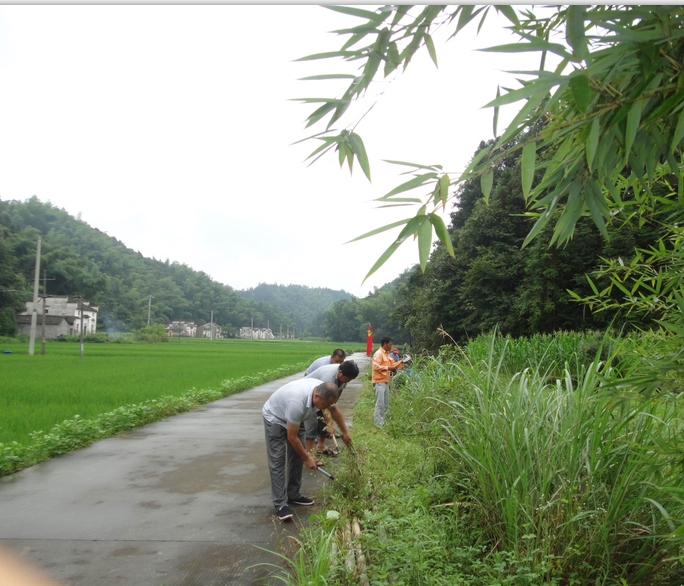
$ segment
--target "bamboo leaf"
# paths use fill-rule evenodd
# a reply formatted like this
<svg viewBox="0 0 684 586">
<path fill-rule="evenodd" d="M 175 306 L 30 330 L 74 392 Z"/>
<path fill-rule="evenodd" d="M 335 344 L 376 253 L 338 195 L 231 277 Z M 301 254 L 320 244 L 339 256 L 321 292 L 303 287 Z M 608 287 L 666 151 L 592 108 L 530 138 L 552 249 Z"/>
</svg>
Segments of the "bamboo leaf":
<svg viewBox="0 0 684 586">
<path fill-rule="evenodd" d="M 383 161 L 392 164 L 413 167 L 417 169 L 426 169 L 433 170 L 438 167 L 442 167 L 437 165 L 430 166 L 401 161 L 393 160 L 383 159 Z"/>
<path fill-rule="evenodd" d="M 459 18 L 456 29 L 456 33 L 457 33 L 472 20 L 477 13 L 473 14 L 473 11 L 475 7 L 474 5 L 461 5 Z"/>
<path fill-rule="evenodd" d="M 466 169 L 461 176 L 458 181 L 462 181 L 471 171 L 471 170 L 477 166 L 480 162 L 491 150 L 492 146 L 490 145 L 479 151 L 474 157 Z"/>
<path fill-rule="evenodd" d="M 481 189 L 486 203 L 488 203 L 493 184 L 493 172 L 491 169 L 481 175 Z"/>
<path fill-rule="evenodd" d="M 494 108 L 493 127 L 493 136 L 496 137 L 497 133 L 498 120 L 499 116 L 499 106 L 495 106 Z M 501 86 L 497 85 L 497 90 L 496 98 L 497 100 L 500 96 L 500 87 Z"/>
<path fill-rule="evenodd" d="M 670 152 L 674 152 L 678 146 L 684 136 L 684 110 L 681 111 L 678 121 L 674 132 L 672 141 L 670 147 Z"/>
<path fill-rule="evenodd" d="M 413 6 L 411 5 L 402 5 L 397 7 L 394 17 L 391 24 L 392 27 L 398 24 L 400 21 Z"/>
<path fill-rule="evenodd" d="M 444 174 L 441 178 L 440 176 L 439 184 L 440 198 L 444 205 L 446 204 L 448 197 L 448 192 L 450 184 L 450 179 L 448 174 Z"/>
<path fill-rule="evenodd" d="M 452 258 L 455 258 L 455 254 L 452 242 L 446 226 L 442 218 L 436 214 L 432 213 L 427 215 L 434 228 L 435 232 L 440 240 L 446 247 L 449 254 Z"/>
<path fill-rule="evenodd" d="M 580 61 L 585 59 L 588 53 L 584 24 L 586 7 L 582 5 L 569 5 L 567 15 L 566 39 L 568 43 L 573 49 L 575 60 Z"/>
<path fill-rule="evenodd" d="M 352 151 L 357 157 L 363 171 L 370 182 L 371 179 L 371 174 L 368 157 L 362 140 L 360 136 L 354 133 L 350 133 L 349 138 L 349 144 Z"/>
<path fill-rule="evenodd" d="M 422 199 L 418 198 L 409 198 L 393 197 L 390 199 L 386 200 L 382 198 L 378 198 L 373 201 L 382 201 L 401 202 L 418 203 L 422 203 L 423 201 Z"/>
<path fill-rule="evenodd" d="M 539 233 L 545 226 L 548 222 L 552 215 L 544 212 L 537 220 L 532 228 L 526 237 L 521 248 L 525 248 Z"/>
<path fill-rule="evenodd" d="M 399 55 L 397 46 L 396 42 L 392 41 L 389 44 L 385 62 L 384 73 L 384 77 L 386 77 L 392 73 L 401 63 L 401 59 Z"/>
<path fill-rule="evenodd" d="M 436 67 L 438 67 L 437 57 L 435 48 L 434 43 L 432 38 L 429 34 L 425 34 L 425 42 L 430 56 Z"/>
<path fill-rule="evenodd" d="M 528 100 L 513 120 L 508 126 L 502 135 L 497 141 L 496 146 L 498 147 L 504 144 L 510 140 L 521 131 L 520 125 L 528 116 L 540 103 L 546 95 L 546 92 L 541 92 L 528 99 Z"/>
<path fill-rule="evenodd" d="M 595 93 L 591 88 L 589 83 L 589 79 L 585 74 L 570 75 L 570 87 L 575 104 L 580 112 L 585 113 L 594 97 Z"/>
<path fill-rule="evenodd" d="M 427 182 L 437 177 L 437 173 L 432 172 L 420 175 L 398 186 L 376 201 L 382 201 L 391 198 L 393 195 L 419 187 L 423 185 Z"/>
<path fill-rule="evenodd" d="M 526 199 L 529 200 L 530 192 L 534 177 L 536 156 L 536 143 L 534 141 L 524 146 L 522 153 L 521 168 L 523 193 Z"/>
<path fill-rule="evenodd" d="M 547 80 L 531 82 L 521 88 L 515 90 L 509 91 L 505 94 L 501 95 L 497 91 L 497 98 L 484 106 L 482 108 L 495 107 L 513 103 L 520 100 L 529 98 L 535 94 L 548 91 L 552 87 L 559 84 L 556 79 L 549 79 Z"/>
<path fill-rule="evenodd" d="M 627 116 L 626 130 L 625 133 L 625 159 L 629 156 L 641 119 L 641 116 L 643 104 L 643 100 L 637 100 L 631 107 Z"/>
<path fill-rule="evenodd" d="M 428 221 L 424 221 L 421 225 L 418 231 L 419 262 L 422 272 L 424 272 L 428 261 L 432 242 L 432 224 Z"/>
<path fill-rule="evenodd" d="M 412 218 L 407 218 L 375 229 L 360 236 L 356 237 L 351 240 L 346 242 L 346 244 L 367 238 L 383 232 L 408 223 Z"/>
<path fill-rule="evenodd" d="M 593 179 L 586 184 L 588 188 L 585 192 L 585 201 L 594 222 L 603 236 L 608 240 L 609 238 L 604 218 L 601 212 L 601 207 L 598 201 L 599 198 L 603 200 L 603 195 Z"/>
<path fill-rule="evenodd" d="M 411 234 L 415 233 L 423 222 L 427 219 L 426 216 L 417 216 L 410 219 L 406 225 L 402 230 L 396 239 L 380 257 L 373 266 L 365 277 L 363 282 L 381 267 L 393 254 L 397 249 Z"/>
<path fill-rule="evenodd" d="M 353 79 L 357 76 L 350 74 L 327 74 L 325 75 L 318 75 L 305 77 L 303 78 L 299 78 L 300 81 L 315 80 L 341 79 Z"/>
<path fill-rule="evenodd" d="M 505 53 L 548 51 L 567 59 L 572 59 L 572 55 L 569 54 L 563 45 L 540 40 L 531 41 L 500 45 L 481 49 L 478 51 L 489 52 L 507 52 Z"/>
<path fill-rule="evenodd" d="M 295 61 L 305 61 L 323 59 L 340 57 L 345 58 L 353 57 L 358 56 L 362 56 L 361 53 L 354 51 L 336 51 L 332 52 L 325 52 L 311 55 L 296 59 Z"/>
<path fill-rule="evenodd" d="M 589 133 L 586 141 L 585 148 L 587 160 L 587 164 L 589 171 L 593 171 L 593 165 L 598 145 L 600 125 L 599 117 L 597 115 L 592 121 Z"/>
<path fill-rule="evenodd" d="M 495 5 L 495 9 L 499 12 L 505 15 L 508 20 L 516 27 L 520 25 L 520 23 L 516 13 L 512 6 L 508 5 Z"/>
</svg>

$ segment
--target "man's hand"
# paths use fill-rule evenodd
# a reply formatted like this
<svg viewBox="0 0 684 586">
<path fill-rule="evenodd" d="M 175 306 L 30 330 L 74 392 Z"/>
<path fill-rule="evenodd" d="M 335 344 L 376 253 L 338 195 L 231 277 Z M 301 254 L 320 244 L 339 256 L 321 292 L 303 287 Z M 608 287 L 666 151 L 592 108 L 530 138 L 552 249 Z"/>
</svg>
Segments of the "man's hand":
<svg viewBox="0 0 684 586">
<path fill-rule="evenodd" d="M 321 466 L 321 462 L 316 460 L 315 460 L 310 454 L 306 460 L 304 460 L 304 464 L 307 469 L 310 469 L 315 471 L 320 464 Z"/>
<path fill-rule="evenodd" d="M 352 440 L 350 434 L 347 432 L 343 432 L 342 437 L 343 441 L 346 446 L 348 446 L 351 444 Z"/>
</svg>

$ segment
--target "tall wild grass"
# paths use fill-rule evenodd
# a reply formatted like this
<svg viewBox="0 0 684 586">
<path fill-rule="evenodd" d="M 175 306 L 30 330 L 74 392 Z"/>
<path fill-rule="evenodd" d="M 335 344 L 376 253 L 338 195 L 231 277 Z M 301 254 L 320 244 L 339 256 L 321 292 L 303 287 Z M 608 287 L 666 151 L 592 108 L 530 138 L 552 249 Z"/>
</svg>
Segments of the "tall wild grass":
<svg viewBox="0 0 684 586">
<path fill-rule="evenodd" d="M 448 463 L 440 475 L 452 486 L 448 499 L 479 511 L 479 526 L 473 530 L 486 536 L 493 552 L 503 552 L 530 567 L 522 583 L 637 584 L 653 583 L 664 576 L 684 576 L 681 563 L 684 514 L 684 427 L 681 394 L 672 392 L 640 393 L 638 387 L 621 383 L 626 361 L 614 367 L 609 358 L 620 350 L 617 341 L 595 346 L 593 359 L 585 355 L 586 337 L 572 334 L 516 340 L 495 335 L 474 340 L 465 351 L 450 349 L 417 365 L 418 376 L 400 379 L 387 432 L 396 437 L 416 436 L 439 449 Z"/>
</svg>

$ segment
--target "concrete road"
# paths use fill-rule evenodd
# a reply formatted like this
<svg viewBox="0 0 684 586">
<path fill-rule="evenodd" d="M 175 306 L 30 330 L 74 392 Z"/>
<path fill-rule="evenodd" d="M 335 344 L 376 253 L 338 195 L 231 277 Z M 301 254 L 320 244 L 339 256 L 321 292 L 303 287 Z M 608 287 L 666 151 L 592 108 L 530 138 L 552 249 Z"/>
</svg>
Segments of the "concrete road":
<svg viewBox="0 0 684 586">
<path fill-rule="evenodd" d="M 0 479 L 0 544 L 69 586 L 216 586 L 230 584 L 251 584 L 269 574 L 270 568 L 249 566 L 264 562 L 277 562 L 277 558 L 259 549 L 279 550 L 316 507 L 292 507 L 299 515 L 297 522 L 280 524 L 274 515 L 265 450 L 261 408 L 270 395 L 283 384 L 302 377 L 302 372 L 214 402 L 203 407 L 126 433 Z M 339 403 L 348 422 L 361 384 L 359 379 L 349 384 Z M 303 494 L 313 496 L 319 483 L 328 482 L 321 474 L 305 471 Z M 352 356 L 363 372 L 368 367 L 368 360 L 363 353 Z"/>
</svg>

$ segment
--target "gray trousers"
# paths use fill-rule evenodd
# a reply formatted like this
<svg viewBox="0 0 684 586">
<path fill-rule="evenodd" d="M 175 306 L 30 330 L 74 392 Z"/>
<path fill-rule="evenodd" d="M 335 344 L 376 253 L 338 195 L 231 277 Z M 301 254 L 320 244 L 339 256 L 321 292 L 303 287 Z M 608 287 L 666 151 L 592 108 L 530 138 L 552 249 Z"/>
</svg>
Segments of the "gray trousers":
<svg viewBox="0 0 684 586">
<path fill-rule="evenodd" d="M 303 461 L 293 448 L 287 438 L 287 430 L 280 425 L 270 423 L 264 419 L 266 446 L 267 456 L 271 482 L 271 496 L 276 509 L 286 505 L 288 501 L 295 500 L 301 496 L 300 490 L 302 481 Z M 300 426 L 298 437 L 299 441 L 304 442 L 304 429 Z"/>
<path fill-rule="evenodd" d="M 373 385 L 375 392 L 375 400 L 374 423 L 378 426 L 383 426 L 389 403 L 389 383 L 374 383 Z"/>
</svg>

